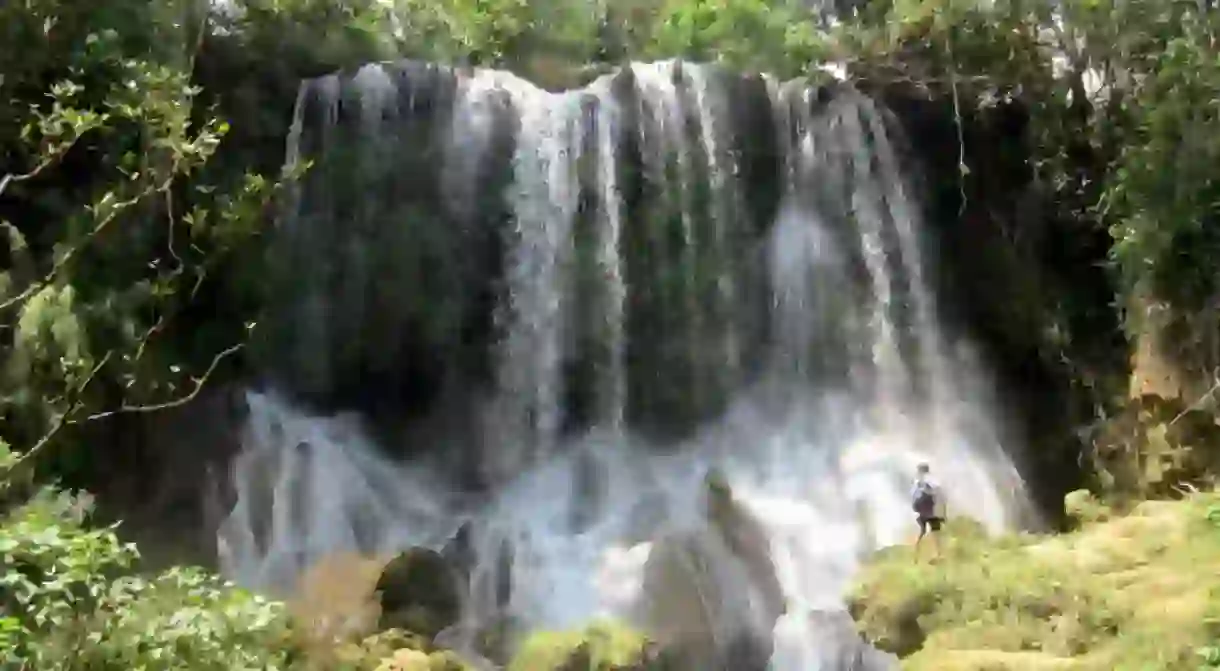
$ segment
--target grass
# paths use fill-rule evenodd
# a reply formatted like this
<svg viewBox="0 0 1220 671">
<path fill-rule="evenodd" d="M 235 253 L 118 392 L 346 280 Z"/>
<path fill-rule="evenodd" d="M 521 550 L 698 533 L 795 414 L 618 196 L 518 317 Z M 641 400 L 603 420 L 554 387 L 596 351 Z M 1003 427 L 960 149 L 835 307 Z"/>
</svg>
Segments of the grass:
<svg viewBox="0 0 1220 671">
<path fill-rule="evenodd" d="M 1126 516 L 1112 518 L 1089 508 L 1083 527 L 1073 533 L 1049 536 L 1014 535 L 990 539 L 966 519 L 948 525 L 943 556 L 938 563 L 916 562 L 909 547 L 892 548 L 880 553 L 862 572 L 851 599 L 852 610 L 863 633 L 880 647 L 901 655 L 904 669 L 947 671 L 963 670 L 994 671 L 1010 670 L 1150 671 L 1215 668 L 1208 659 L 1220 637 L 1220 496 L 1208 492 L 1179 501 L 1144 502 Z"/>
</svg>

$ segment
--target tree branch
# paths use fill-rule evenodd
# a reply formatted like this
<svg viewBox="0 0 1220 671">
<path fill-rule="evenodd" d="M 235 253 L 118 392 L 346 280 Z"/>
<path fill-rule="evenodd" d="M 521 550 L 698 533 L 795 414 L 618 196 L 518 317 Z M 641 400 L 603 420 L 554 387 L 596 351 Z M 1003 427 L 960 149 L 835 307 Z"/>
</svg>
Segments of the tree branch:
<svg viewBox="0 0 1220 671">
<path fill-rule="evenodd" d="M 53 152 L 47 156 L 35 166 L 34 170 L 24 173 L 9 173 L 0 178 L 0 195 L 2 195 L 10 184 L 26 181 L 34 178 L 55 163 L 73 147 L 83 134 L 81 134 L 68 143 L 60 149 Z"/>
<path fill-rule="evenodd" d="M 0 304 L 0 311 L 24 302 L 53 281 L 60 271 L 78 255 L 89 243 L 103 232 L 122 212 L 151 195 L 166 190 L 172 183 L 175 175 L 171 174 L 168 178 L 141 191 L 131 198 L 113 204 L 110 211 L 93 229 L 88 232 L 83 240 L 69 249 L 56 261 L 42 279 L 34 282 L 22 292 Z"/>
<path fill-rule="evenodd" d="M 102 419 L 121 414 L 154 412 L 182 406 L 195 399 L 223 360 L 243 348 L 245 343 L 238 343 L 218 353 L 212 360 L 208 368 L 201 377 L 193 378 L 194 386 L 188 394 L 162 403 L 138 406 L 125 404 L 115 410 L 92 414 L 82 419 L 75 419 L 71 417 L 83 404 L 81 397 L 103 367 L 113 358 L 114 350 L 107 353 L 92 369 L 81 385 L 76 388 L 75 397 L 68 408 L 58 418 L 50 429 L 30 449 L 23 452 L 14 461 L 0 468 L 0 494 L 6 492 L 16 479 L 20 471 L 28 470 L 37 458 L 44 453 L 54 444 L 54 440 L 65 427 Z"/>
<path fill-rule="evenodd" d="M 87 416 L 84 421 L 94 421 L 121 414 L 154 412 L 179 407 L 188 403 L 197 397 L 210 377 L 215 371 L 223 360 L 244 348 L 245 343 L 238 343 L 218 353 L 212 360 L 209 366 L 202 376 L 191 380 L 194 384 L 191 391 L 184 396 L 162 403 L 147 405 L 129 405 L 125 403 L 116 409 Z"/>
<path fill-rule="evenodd" d="M 1215 382 L 1212 387 L 1184 410 L 1174 417 L 1167 425 L 1172 426 L 1191 412 L 1199 409 L 1220 390 L 1220 370 L 1213 371 L 1213 378 Z"/>
<path fill-rule="evenodd" d="M 72 414 L 78 410 L 82 404 L 81 397 L 98 373 L 111 359 L 115 352 L 111 351 L 106 354 L 92 369 L 81 385 L 76 388 L 75 396 L 68 408 L 60 415 L 49 431 L 40 438 L 30 449 L 23 452 L 12 462 L 6 465 L 0 472 L 0 491 L 6 489 L 12 482 L 19 468 L 23 468 L 30 464 L 53 443 L 54 438 L 61 432 L 66 425 L 76 423 L 70 419 Z"/>
</svg>

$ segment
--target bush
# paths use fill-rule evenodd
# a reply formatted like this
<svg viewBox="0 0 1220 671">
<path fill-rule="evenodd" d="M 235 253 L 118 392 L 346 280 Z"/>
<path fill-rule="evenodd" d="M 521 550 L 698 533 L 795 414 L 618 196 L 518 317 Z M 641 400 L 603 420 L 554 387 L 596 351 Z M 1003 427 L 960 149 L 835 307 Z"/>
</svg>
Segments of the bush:
<svg viewBox="0 0 1220 671">
<path fill-rule="evenodd" d="M 0 620 L 0 667 L 46 671 L 88 668 L 97 670 L 162 669 L 286 669 L 296 658 L 290 635 L 290 619 L 282 605 L 256 597 L 196 568 L 175 568 L 149 579 L 133 574 L 139 554 L 134 546 L 120 542 L 113 526 L 89 530 L 84 524 L 90 505 L 88 498 L 46 490 L 0 522 L 0 553 L 5 571 L 0 576 L 0 603 L 5 614 Z"/>
<path fill-rule="evenodd" d="M 620 624 L 612 622 L 595 622 L 583 630 L 554 632 L 546 631 L 535 632 L 525 640 L 507 668 L 511 671 L 542 671 L 568 669 L 574 670 L 607 671 L 624 668 L 640 668 L 644 664 L 648 642 L 642 635 Z"/>
</svg>

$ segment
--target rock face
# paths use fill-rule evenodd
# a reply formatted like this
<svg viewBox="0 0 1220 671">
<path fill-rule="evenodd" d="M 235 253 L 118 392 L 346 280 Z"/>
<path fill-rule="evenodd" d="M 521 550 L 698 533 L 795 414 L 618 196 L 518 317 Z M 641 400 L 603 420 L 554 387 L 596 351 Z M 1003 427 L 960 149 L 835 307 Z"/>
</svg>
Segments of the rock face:
<svg viewBox="0 0 1220 671">
<path fill-rule="evenodd" d="M 770 542 L 767 533 L 758 519 L 734 501 L 732 492 L 721 474 L 714 472 L 708 476 L 707 487 L 706 515 L 710 524 L 735 558 L 739 560 L 757 591 L 765 616 L 771 623 L 787 611 L 785 599 L 770 553 Z"/>
<path fill-rule="evenodd" d="M 743 671 L 765 671 L 772 653 L 772 630 L 778 618 L 787 610 L 769 553 L 769 544 L 758 523 L 735 500 L 723 479 L 714 474 L 708 478 L 707 514 L 710 527 L 701 531 L 677 533 L 656 542 L 645 566 L 644 593 L 649 595 L 638 616 L 664 653 L 664 660 L 676 668 Z"/>
<path fill-rule="evenodd" d="M 403 629 L 431 639 L 441 631 L 459 620 L 462 606 L 462 592 L 457 577 L 447 561 L 439 552 L 423 548 L 412 548 L 398 555 L 386 565 L 376 585 L 380 598 L 382 612 L 379 623 L 381 629 Z"/>
<path fill-rule="evenodd" d="M 245 398 L 239 385 L 218 384 L 207 386 L 189 403 L 154 413 L 120 414 L 89 426 L 82 444 L 105 445 L 105 459 L 100 459 L 64 482 L 67 487 L 86 489 L 97 496 L 99 522 L 123 520 L 120 532 L 124 540 L 138 543 L 145 564 L 153 568 L 180 564 L 196 564 L 214 569 L 217 557 L 216 528 L 233 504 L 225 477 L 231 459 L 241 450 L 241 431 L 246 412 Z"/>
</svg>

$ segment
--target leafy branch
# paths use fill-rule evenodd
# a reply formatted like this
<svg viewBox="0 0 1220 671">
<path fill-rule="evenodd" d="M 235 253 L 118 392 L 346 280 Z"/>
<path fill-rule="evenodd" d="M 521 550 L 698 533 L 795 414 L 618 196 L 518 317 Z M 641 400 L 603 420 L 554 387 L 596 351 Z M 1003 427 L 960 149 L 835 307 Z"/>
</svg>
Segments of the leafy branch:
<svg viewBox="0 0 1220 671">
<path fill-rule="evenodd" d="M 117 409 L 95 413 L 87 417 L 85 421 L 93 421 L 128 413 L 149 413 L 179 407 L 195 399 L 223 360 L 244 348 L 245 343 L 239 342 L 222 350 L 215 355 L 202 375 L 191 378 L 192 388 L 187 394 L 164 402 L 145 405 L 136 405 L 124 403 Z"/>
<path fill-rule="evenodd" d="M 127 379 L 124 389 L 149 379 L 156 390 L 158 373 L 137 376 L 135 372 L 157 337 L 184 305 L 195 298 L 214 264 L 235 245 L 248 237 L 271 199 L 306 166 L 296 166 L 275 182 L 248 175 L 244 186 L 236 192 L 213 197 L 210 187 L 195 186 L 198 195 L 190 212 L 178 213 L 175 192 L 189 175 L 211 158 L 229 126 L 212 117 L 197 125 L 189 112 L 199 89 L 189 84 L 189 67 L 186 71 L 134 61 L 123 61 L 128 76 L 103 99 L 104 113 L 76 106 L 83 88 L 70 82 L 57 84 L 52 91 L 49 112 L 30 109 L 36 122 L 26 126 L 22 139 L 38 138 L 39 153 L 32 169 L 0 178 L 0 191 L 56 170 L 66 155 L 90 132 L 96 132 L 100 143 L 113 135 L 137 140 L 145 148 L 139 157 L 127 153 L 116 167 L 123 178 L 84 209 L 90 219 L 87 229 L 57 250 L 47 269 L 20 290 L 0 301 L 0 310 L 11 314 L 0 326 L 13 331 L 12 351 L 20 351 L 29 379 L 16 381 L 39 395 L 36 408 L 46 414 L 46 428 L 32 446 L 0 464 L 0 492 L 5 492 L 58 442 L 67 427 L 127 413 L 148 413 L 183 406 L 196 398 L 224 361 L 243 349 L 253 323 L 240 340 L 217 351 L 201 374 L 190 377 L 190 387 L 180 394 L 171 383 L 171 397 L 137 402 L 124 397 L 117 407 L 90 407 L 90 391 L 102 377 Z M 88 263 L 86 252 L 120 222 L 144 222 L 145 203 L 162 212 L 166 226 L 163 255 L 171 261 L 131 259 L 156 273 L 151 282 L 123 280 L 111 288 L 90 279 L 98 264 Z M 134 325 L 136 312 L 150 309 L 157 314 L 138 337 L 105 344 L 97 335 L 89 342 L 80 314 L 95 314 L 102 320 Z M 85 294 L 73 290 L 76 285 L 89 287 L 89 296 L 101 291 L 102 303 L 75 305 Z M 71 319 L 71 332 L 83 342 L 69 346 L 62 341 L 69 329 L 46 320 Z M 177 231 L 185 227 L 191 239 L 189 247 L 177 248 Z M 127 295 L 128 308 L 115 313 L 111 297 Z M 16 227 L 8 226 L 15 249 L 25 243 Z M 94 364 L 88 364 L 88 350 L 106 351 Z M 49 337 L 56 348 L 70 347 L 61 355 L 41 342 Z M 57 312 L 45 316 L 49 305 Z"/>
<path fill-rule="evenodd" d="M 14 458 L 0 465 L 0 495 L 19 478 L 28 473 L 34 462 L 54 444 L 54 440 L 67 425 L 75 423 L 70 418 L 83 406 L 83 395 L 101 370 L 112 359 L 114 351 L 107 353 L 90 371 L 83 382 L 77 387 L 68 408 L 57 416 L 50 428 L 32 447 L 20 453 Z"/>
</svg>

